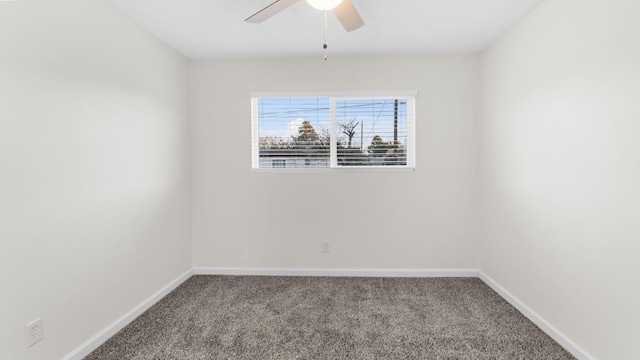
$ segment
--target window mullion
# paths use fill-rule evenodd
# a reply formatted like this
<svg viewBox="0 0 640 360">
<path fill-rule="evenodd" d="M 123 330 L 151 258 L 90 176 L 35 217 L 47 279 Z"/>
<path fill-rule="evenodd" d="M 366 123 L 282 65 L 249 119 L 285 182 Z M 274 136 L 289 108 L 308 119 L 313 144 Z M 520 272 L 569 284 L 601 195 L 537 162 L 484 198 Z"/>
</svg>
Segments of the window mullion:
<svg viewBox="0 0 640 360">
<path fill-rule="evenodd" d="M 333 96 L 330 99 L 330 167 L 333 168 L 337 167 L 337 141 L 336 108 L 336 100 Z"/>
</svg>

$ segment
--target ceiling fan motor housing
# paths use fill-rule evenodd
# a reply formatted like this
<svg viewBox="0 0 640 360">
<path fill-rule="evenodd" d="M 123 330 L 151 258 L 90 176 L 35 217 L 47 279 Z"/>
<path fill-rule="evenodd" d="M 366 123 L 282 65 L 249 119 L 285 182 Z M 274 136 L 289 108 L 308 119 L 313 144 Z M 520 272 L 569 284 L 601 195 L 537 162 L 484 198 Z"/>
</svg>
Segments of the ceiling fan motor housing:
<svg viewBox="0 0 640 360">
<path fill-rule="evenodd" d="M 343 0 L 306 0 L 311 6 L 319 10 L 331 10 L 338 6 L 342 1 Z"/>
</svg>

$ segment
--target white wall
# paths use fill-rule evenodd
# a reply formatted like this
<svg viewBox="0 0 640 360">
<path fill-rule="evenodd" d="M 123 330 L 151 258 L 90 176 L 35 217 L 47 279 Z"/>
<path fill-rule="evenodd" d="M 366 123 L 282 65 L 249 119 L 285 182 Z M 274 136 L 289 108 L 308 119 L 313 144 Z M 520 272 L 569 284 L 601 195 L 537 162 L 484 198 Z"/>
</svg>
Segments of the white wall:
<svg viewBox="0 0 640 360">
<path fill-rule="evenodd" d="M 640 309 L 639 305 L 640 244 L 640 58 L 639 23 L 640 2 L 633 0 L 555 0 L 544 2 L 519 24 L 488 49 L 482 56 L 482 113 L 480 130 L 484 235 L 479 244 L 481 269 L 577 344 L 598 359 L 640 359 Z"/>
<path fill-rule="evenodd" d="M 318 58 L 281 60 L 211 61 L 193 62 L 191 66 L 193 183 L 193 222 L 194 266 L 199 267 L 268 268 L 383 269 L 476 269 L 474 215 L 476 160 L 475 150 L 478 91 L 478 59 L 477 55 L 371 58 L 332 58 L 325 64 L 319 51 Z M 415 173 L 251 173 L 251 126 L 249 93 L 254 91 L 378 90 L 417 89 L 417 169 Z M 331 254 L 321 253 L 321 240 L 331 240 Z"/>
<path fill-rule="evenodd" d="M 58 359 L 191 268 L 188 121 L 188 61 L 134 25 L 128 18 L 99 0 L 30 0 L 15 2 L 0 2 L 0 352 L 0 359 Z M 44 341 L 25 349 L 24 324 L 38 317 L 44 320 Z"/>
</svg>

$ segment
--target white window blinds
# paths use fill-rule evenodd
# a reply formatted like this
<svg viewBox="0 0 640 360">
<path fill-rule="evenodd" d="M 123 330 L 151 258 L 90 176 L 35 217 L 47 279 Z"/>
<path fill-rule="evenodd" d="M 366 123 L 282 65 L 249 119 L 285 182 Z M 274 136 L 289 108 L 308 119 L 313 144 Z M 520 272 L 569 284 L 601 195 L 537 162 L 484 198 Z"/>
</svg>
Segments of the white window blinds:
<svg viewBox="0 0 640 360">
<path fill-rule="evenodd" d="M 252 96 L 252 165 L 254 169 L 353 168 L 371 169 L 376 168 L 414 168 L 415 129 L 415 94 L 402 94 L 383 95 L 335 96 Z"/>
</svg>

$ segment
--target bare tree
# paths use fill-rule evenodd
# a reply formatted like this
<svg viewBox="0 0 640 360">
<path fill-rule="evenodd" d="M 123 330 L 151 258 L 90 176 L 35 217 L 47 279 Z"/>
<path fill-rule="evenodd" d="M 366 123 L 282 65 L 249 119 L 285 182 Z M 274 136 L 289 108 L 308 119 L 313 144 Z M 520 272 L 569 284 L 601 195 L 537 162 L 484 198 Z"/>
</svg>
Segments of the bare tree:
<svg viewBox="0 0 640 360">
<path fill-rule="evenodd" d="M 322 146 L 323 145 L 329 146 L 331 142 L 331 138 L 329 129 L 328 129 L 323 126 L 319 126 L 319 138 L 321 142 Z"/>
<path fill-rule="evenodd" d="M 352 140 L 356 133 L 355 129 L 359 124 L 359 122 L 357 122 L 355 116 L 353 119 L 346 123 L 338 123 L 338 125 L 342 133 L 346 135 L 348 137 L 348 141 L 347 148 L 351 148 L 352 142 Z"/>
<path fill-rule="evenodd" d="M 290 139 L 287 138 L 277 137 L 270 135 L 259 138 L 259 145 L 260 149 L 285 149 L 290 147 Z"/>
</svg>

